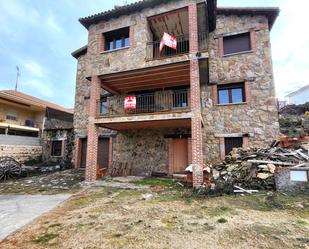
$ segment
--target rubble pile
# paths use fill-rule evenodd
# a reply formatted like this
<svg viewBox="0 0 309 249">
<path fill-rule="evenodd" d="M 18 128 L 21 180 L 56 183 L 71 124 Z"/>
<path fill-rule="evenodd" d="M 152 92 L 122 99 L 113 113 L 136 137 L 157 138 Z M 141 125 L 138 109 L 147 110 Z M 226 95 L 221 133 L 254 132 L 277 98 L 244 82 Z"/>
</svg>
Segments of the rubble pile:
<svg viewBox="0 0 309 249">
<path fill-rule="evenodd" d="M 291 137 L 302 137 L 308 135 L 309 135 L 309 102 L 306 103 L 302 105 L 289 105 L 285 106 L 280 109 L 279 114 L 280 132 L 285 135 Z"/>
<path fill-rule="evenodd" d="M 298 146 L 297 148 L 291 149 L 286 149 L 278 147 L 272 147 L 264 149 L 259 148 L 242 149 L 244 148 L 234 148 L 229 155 L 228 154 L 223 162 L 214 166 L 212 171 L 215 184 L 219 184 L 224 185 L 228 184 L 231 186 L 239 186 L 246 189 L 267 190 L 275 190 L 275 183 L 274 174 L 279 167 L 300 167 L 309 162 L 308 150 L 303 146 Z"/>
</svg>

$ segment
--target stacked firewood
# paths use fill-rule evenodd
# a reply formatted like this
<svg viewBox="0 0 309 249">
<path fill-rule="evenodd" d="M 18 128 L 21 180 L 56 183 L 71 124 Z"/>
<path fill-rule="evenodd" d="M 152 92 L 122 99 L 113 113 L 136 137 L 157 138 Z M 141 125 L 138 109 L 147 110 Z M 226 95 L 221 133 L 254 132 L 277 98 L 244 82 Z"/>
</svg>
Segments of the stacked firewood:
<svg viewBox="0 0 309 249">
<path fill-rule="evenodd" d="M 228 183 L 234 186 L 236 185 L 246 189 L 267 190 L 275 190 L 275 184 L 274 175 L 277 170 L 282 167 L 302 167 L 309 163 L 309 154 L 307 148 L 304 146 L 299 146 L 296 148 L 290 149 L 286 149 L 278 147 L 272 147 L 264 149 L 260 148 L 252 148 L 248 149 L 238 148 L 234 148 L 229 155 L 228 154 L 223 162 L 214 166 L 212 171 L 214 182 L 218 184 L 223 184 Z"/>
</svg>

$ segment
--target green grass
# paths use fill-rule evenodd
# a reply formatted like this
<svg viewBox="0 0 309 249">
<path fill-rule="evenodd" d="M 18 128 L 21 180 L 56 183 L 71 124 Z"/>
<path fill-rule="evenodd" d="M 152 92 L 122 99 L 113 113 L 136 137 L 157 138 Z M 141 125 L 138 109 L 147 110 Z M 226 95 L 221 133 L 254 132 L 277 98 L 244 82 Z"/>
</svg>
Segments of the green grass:
<svg viewBox="0 0 309 249">
<path fill-rule="evenodd" d="M 228 222 L 227 219 L 223 218 L 220 218 L 216 221 L 219 223 L 227 223 Z"/>
<path fill-rule="evenodd" d="M 229 207 L 225 206 L 222 206 L 213 208 L 209 209 L 206 209 L 204 213 L 209 216 L 213 216 L 212 217 L 225 215 L 231 213 L 237 214 L 235 213 L 237 212 L 233 209 Z"/>
<path fill-rule="evenodd" d="M 48 243 L 49 241 L 55 238 L 59 237 L 59 234 L 47 234 L 40 236 L 37 238 L 31 241 L 37 244 L 42 244 L 40 245 Z"/>
<path fill-rule="evenodd" d="M 181 181 L 179 180 L 178 180 L 170 178 L 149 177 L 139 181 L 134 181 L 130 182 L 136 185 L 147 186 L 153 187 L 156 186 L 162 186 L 170 188 L 176 188 L 178 184 L 177 183 Z"/>
<path fill-rule="evenodd" d="M 247 195 L 242 197 L 238 196 L 230 196 L 225 197 L 227 201 L 233 205 L 238 208 L 245 209 L 251 209 L 259 211 L 264 211 L 266 212 L 268 211 L 279 210 L 277 209 L 296 211 L 301 209 L 305 214 L 308 213 L 309 215 L 309 196 L 304 194 L 290 194 L 272 193 L 268 194 L 264 192 L 259 193 L 251 195 Z"/>
</svg>

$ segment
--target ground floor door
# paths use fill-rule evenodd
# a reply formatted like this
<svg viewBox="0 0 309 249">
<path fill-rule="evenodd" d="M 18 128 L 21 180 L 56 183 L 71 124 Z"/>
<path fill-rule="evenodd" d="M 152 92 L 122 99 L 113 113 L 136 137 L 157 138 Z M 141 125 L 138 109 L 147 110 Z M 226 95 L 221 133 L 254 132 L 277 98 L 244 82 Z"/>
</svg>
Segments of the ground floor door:
<svg viewBox="0 0 309 249">
<path fill-rule="evenodd" d="M 80 166 L 81 168 L 85 168 L 86 166 L 87 150 L 87 138 L 81 138 L 80 142 L 81 150 Z"/>
<path fill-rule="evenodd" d="M 171 171 L 173 174 L 178 173 L 184 173 L 187 166 L 188 166 L 189 162 L 188 156 L 189 158 L 188 151 L 188 139 L 186 138 L 175 138 L 173 139 L 172 140 L 172 144 L 171 149 L 173 150 L 171 154 L 172 156 L 172 161 L 171 159 L 172 167 L 172 171 Z"/>
<path fill-rule="evenodd" d="M 98 162 L 99 168 L 108 168 L 109 160 L 109 138 L 99 138 L 98 149 Z"/>
</svg>

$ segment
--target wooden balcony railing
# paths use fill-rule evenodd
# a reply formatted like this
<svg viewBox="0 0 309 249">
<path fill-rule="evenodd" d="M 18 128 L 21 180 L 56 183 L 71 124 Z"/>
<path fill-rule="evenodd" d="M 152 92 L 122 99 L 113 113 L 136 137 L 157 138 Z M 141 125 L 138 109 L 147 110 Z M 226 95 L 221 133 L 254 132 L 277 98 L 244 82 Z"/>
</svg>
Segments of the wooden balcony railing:
<svg viewBox="0 0 309 249">
<path fill-rule="evenodd" d="M 97 104 L 97 112 L 99 116 L 115 116 L 130 115 L 147 113 L 151 113 L 170 112 L 172 111 L 189 109 L 189 89 L 183 89 L 179 90 L 172 90 L 158 91 L 149 93 L 137 94 L 129 94 L 136 97 L 136 109 L 125 109 L 124 104 L 125 96 L 119 95 L 112 96 L 108 97 L 103 101 L 99 101 Z"/>
<path fill-rule="evenodd" d="M 189 53 L 189 34 L 185 35 L 176 37 L 177 41 L 177 50 L 172 49 L 166 46 L 165 46 L 161 52 L 160 51 L 159 49 L 160 45 L 160 41 L 156 41 L 150 42 L 147 43 L 147 52 L 146 50 L 147 55 L 146 56 L 147 60 L 160 59 L 179 55 Z M 207 38 L 208 36 L 206 32 L 200 32 L 198 37 L 199 49 L 202 51 L 207 49 Z"/>
</svg>

